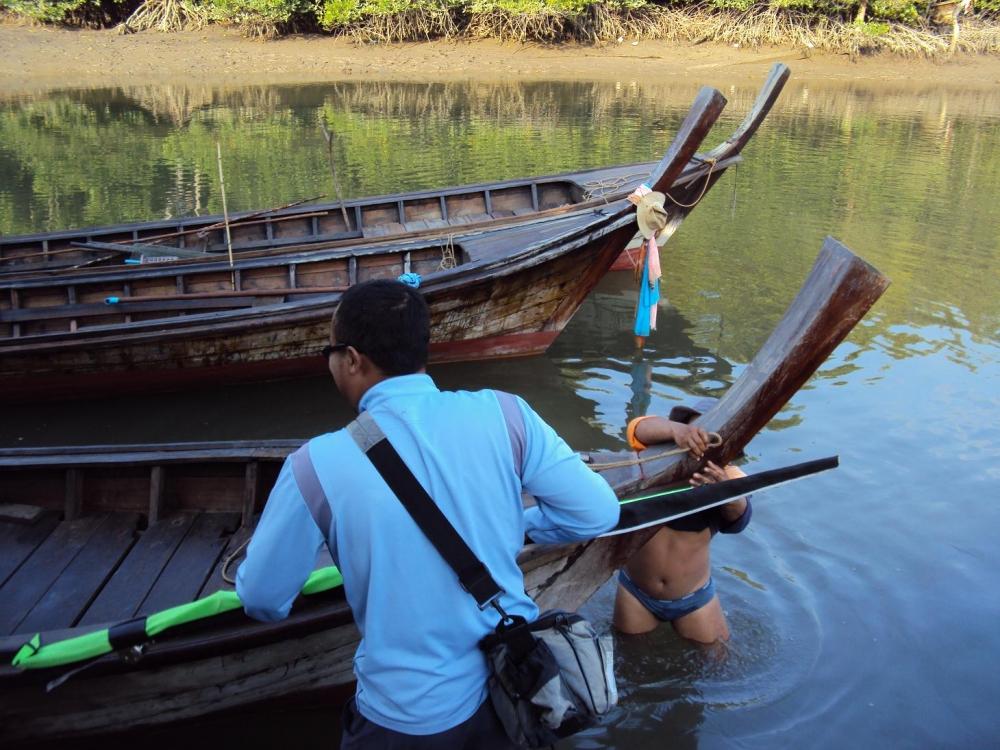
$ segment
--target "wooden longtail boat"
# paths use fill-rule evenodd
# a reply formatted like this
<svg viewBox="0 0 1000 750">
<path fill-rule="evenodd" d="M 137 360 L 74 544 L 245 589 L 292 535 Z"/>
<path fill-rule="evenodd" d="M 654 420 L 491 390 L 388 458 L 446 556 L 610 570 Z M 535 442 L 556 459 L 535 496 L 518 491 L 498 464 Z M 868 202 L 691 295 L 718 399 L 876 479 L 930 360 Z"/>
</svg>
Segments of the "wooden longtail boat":
<svg viewBox="0 0 1000 750">
<path fill-rule="evenodd" d="M 236 610 L 133 648 L 122 648 L 84 665 L 21 671 L 8 665 L 12 656 L 38 631 L 43 645 L 191 600 L 223 587 L 223 561 L 247 539 L 283 458 L 300 444 L 298 440 L 248 443 L 0 450 L 0 497 L 6 503 L 20 503 L 23 516 L 36 516 L 33 524 L 0 521 L 0 637 L 0 741 L 65 737 L 174 721 L 291 694 L 349 684 L 358 636 L 340 588 L 300 598 L 287 621 L 255 623 Z M 722 435 L 723 443 L 708 456 L 721 463 L 733 458 L 825 361 L 887 287 L 888 279 L 834 240 L 828 238 L 806 282 L 770 338 L 730 390 L 697 423 Z M 542 607 L 577 608 L 656 531 L 655 527 L 576 544 L 526 546 L 519 557 L 528 591 Z M 669 444 L 642 452 L 599 452 L 583 455 L 594 468 L 611 467 L 603 474 L 621 497 L 642 489 L 682 481 L 698 467 L 687 455 L 666 455 Z M 44 685 L 67 677 L 49 693 Z"/>
<path fill-rule="evenodd" d="M 575 207 L 595 206 L 624 197 L 648 177 L 656 162 L 615 166 L 562 174 L 348 200 L 344 204 L 299 202 L 270 210 L 235 213 L 228 218 L 233 253 L 296 250 L 309 246 L 354 247 L 376 240 L 441 236 L 501 222 L 516 222 L 560 213 Z M 225 256 L 229 247 L 224 216 L 214 215 L 0 237 L 0 277 L 20 278 L 45 272 L 62 272 L 121 264 L 126 257 L 151 261 L 173 258 L 202 261 Z M 695 155 L 665 188 L 678 203 L 694 204 L 726 169 L 739 161 L 739 153 L 753 132 L 746 132 L 744 142 L 733 148 L 738 132 L 725 150 L 706 155 Z M 788 75 L 787 68 L 776 65 L 765 88 L 776 97 Z"/>
<path fill-rule="evenodd" d="M 184 387 L 191 384 L 255 380 L 321 372 L 322 361 L 314 355 L 327 337 L 328 321 L 342 290 L 359 281 L 418 272 L 432 315 L 431 359 L 435 362 L 536 354 L 547 349 L 635 232 L 634 206 L 622 195 L 612 200 L 584 203 L 523 220 L 490 222 L 487 226 L 452 232 L 447 237 L 396 239 L 344 248 L 315 245 L 303 251 L 260 255 L 244 252 L 231 270 L 227 261 L 184 261 L 119 270 L 0 280 L 0 402 Z M 689 163 L 726 102 L 719 92 L 703 88 L 670 149 L 647 179 L 655 189 L 668 190 Z M 787 67 L 776 66 L 750 113 L 731 138 L 703 157 L 704 176 L 688 185 L 695 199 L 717 180 L 725 166 L 735 162 L 773 104 L 788 75 Z M 671 203 L 668 236 L 679 226 L 696 201 Z"/>
</svg>

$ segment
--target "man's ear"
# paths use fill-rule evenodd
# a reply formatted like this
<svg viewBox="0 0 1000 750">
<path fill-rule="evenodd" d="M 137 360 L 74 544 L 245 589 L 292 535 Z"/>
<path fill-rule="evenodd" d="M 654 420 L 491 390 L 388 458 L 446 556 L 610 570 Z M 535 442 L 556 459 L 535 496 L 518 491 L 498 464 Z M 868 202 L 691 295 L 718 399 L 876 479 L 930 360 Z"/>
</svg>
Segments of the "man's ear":
<svg viewBox="0 0 1000 750">
<path fill-rule="evenodd" d="M 367 374 L 374 366 L 371 360 L 352 346 L 349 346 L 344 353 L 347 355 L 347 364 L 348 370 L 352 375 L 363 374 Z"/>
</svg>

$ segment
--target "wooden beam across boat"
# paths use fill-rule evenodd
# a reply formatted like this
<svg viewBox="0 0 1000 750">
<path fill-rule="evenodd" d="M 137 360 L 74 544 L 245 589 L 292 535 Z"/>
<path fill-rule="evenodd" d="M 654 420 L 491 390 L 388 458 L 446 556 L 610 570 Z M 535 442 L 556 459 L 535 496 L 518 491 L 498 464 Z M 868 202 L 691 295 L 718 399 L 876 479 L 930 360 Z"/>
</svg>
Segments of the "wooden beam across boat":
<svg viewBox="0 0 1000 750">
<path fill-rule="evenodd" d="M 0 522 L 0 655 L 6 662 L 37 629 L 44 644 L 95 630 L 108 624 L 205 595 L 223 586 L 221 569 L 251 532 L 239 515 L 259 511 L 284 459 L 301 441 L 9 449 L 0 451 L 0 496 L 11 502 L 39 507 L 34 525 Z M 69 667 L 22 671 L 0 665 L 0 740 L 52 739 L 106 732 L 179 720 L 303 692 L 347 685 L 352 681 L 351 661 L 359 637 L 340 588 L 301 598 L 286 621 L 259 624 L 236 610 L 142 646 L 101 656 L 48 693 L 44 685 L 67 675 Z M 800 388 L 867 312 L 889 284 L 886 278 L 835 240 L 827 239 L 808 278 L 768 341 L 732 387 L 697 423 L 722 435 L 723 443 L 706 457 L 723 463 L 736 455 Z M 526 546 L 519 556 L 528 591 L 542 607 L 577 608 L 656 531 L 656 527 L 576 544 Z M 603 451 L 583 455 L 591 467 L 615 466 L 602 473 L 620 496 L 685 480 L 699 465 L 685 455 L 668 455 L 670 444 L 641 452 Z M 77 472 L 78 519 L 60 521 L 71 472 Z M 161 499 L 153 521 L 153 493 Z"/>
</svg>

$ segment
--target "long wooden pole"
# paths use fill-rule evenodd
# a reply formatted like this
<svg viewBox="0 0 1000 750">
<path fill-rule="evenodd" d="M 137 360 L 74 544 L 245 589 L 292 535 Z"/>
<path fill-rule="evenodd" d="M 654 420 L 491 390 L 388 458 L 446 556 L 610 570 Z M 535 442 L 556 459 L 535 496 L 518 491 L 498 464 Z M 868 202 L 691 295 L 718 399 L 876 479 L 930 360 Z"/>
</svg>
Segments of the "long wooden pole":
<svg viewBox="0 0 1000 750">
<path fill-rule="evenodd" d="M 350 224 L 341 190 L 336 168 L 336 162 L 333 148 L 334 146 L 334 135 L 332 130 L 328 126 L 325 115 L 320 123 L 328 148 L 328 158 L 333 180 L 334 189 L 339 203 L 345 225 L 345 231 L 350 231 Z"/>
<path fill-rule="evenodd" d="M 236 291 L 235 271 L 231 237 L 228 214 L 225 187 L 222 163 L 221 148 L 219 141 L 217 141 L 217 155 L 223 211 L 228 253 L 229 263 L 231 270 L 231 279 L 232 289 Z"/>
</svg>

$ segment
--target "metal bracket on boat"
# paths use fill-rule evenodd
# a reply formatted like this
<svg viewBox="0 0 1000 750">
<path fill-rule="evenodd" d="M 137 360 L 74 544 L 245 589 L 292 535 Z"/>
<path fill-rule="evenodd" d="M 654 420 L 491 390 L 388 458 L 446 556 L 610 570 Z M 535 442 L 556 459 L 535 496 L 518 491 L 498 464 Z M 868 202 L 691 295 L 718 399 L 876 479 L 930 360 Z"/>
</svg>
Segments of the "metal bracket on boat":
<svg viewBox="0 0 1000 750">
<path fill-rule="evenodd" d="M 135 664 L 144 656 L 146 644 L 136 644 L 120 652 L 120 656 L 123 661 L 129 664 Z"/>
<path fill-rule="evenodd" d="M 98 656 L 77 667 L 66 672 L 59 677 L 46 683 L 45 689 L 47 693 L 51 692 L 66 682 L 71 678 L 88 669 L 102 659 Z M 128 664 L 135 664 L 144 656 L 145 644 L 136 644 L 118 651 L 120 658 Z"/>
</svg>

